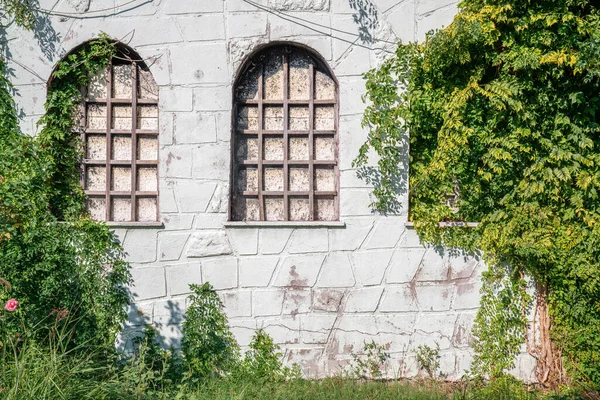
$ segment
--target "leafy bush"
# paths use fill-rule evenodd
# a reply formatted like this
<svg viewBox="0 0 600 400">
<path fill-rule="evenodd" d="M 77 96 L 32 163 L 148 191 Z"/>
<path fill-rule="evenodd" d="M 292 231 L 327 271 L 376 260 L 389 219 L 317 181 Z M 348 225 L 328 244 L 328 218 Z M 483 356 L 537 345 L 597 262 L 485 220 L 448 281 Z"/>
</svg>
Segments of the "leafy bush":
<svg viewBox="0 0 600 400">
<path fill-rule="evenodd" d="M 352 359 L 353 359 L 350 367 L 352 375 L 357 378 L 368 379 L 376 379 L 382 377 L 386 362 L 390 357 L 389 353 L 386 352 L 385 346 L 378 344 L 373 340 L 369 343 L 365 342 L 361 353 L 351 353 Z"/>
<path fill-rule="evenodd" d="M 222 303 L 217 294 L 208 282 L 200 286 L 193 284 L 189 285 L 192 292 L 189 298 L 191 302 L 187 310 L 182 330 L 183 334 L 182 346 L 185 362 L 193 376 L 200 378 L 214 378 L 232 370 L 239 360 L 239 347 L 228 327 L 228 319 L 224 312 Z"/>
<path fill-rule="evenodd" d="M 436 341 L 436 346 L 437 347 L 433 348 L 427 345 L 419 345 L 415 351 L 415 355 L 418 367 L 422 370 L 426 371 L 429 376 L 429 378 L 434 379 L 437 377 L 440 366 L 439 344 Z"/>
</svg>

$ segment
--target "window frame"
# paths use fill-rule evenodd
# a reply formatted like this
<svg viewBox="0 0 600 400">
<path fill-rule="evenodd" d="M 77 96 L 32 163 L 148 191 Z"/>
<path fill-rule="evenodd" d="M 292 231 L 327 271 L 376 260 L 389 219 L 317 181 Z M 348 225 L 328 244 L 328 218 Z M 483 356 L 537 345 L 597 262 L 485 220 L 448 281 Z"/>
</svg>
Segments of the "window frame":
<svg viewBox="0 0 600 400">
<path fill-rule="evenodd" d="M 341 215 L 340 210 L 341 185 L 340 180 L 340 136 L 339 131 L 340 111 L 339 82 L 332 70 L 319 53 L 305 45 L 289 42 L 272 42 L 258 47 L 247 56 L 237 70 L 232 88 L 230 191 L 227 221 L 226 226 L 248 225 L 265 226 L 288 225 L 324 225 L 339 226 L 344 224 L 340 222 Z M 284 53 L 282 64 L 284 96 L 281 100 L 264 99 L 264 79 L 268 53 L 279 49 Z M 309 62 L 309 100 L 300 100 L 290 99 L 290 55 L 294 53 L 307 55 Z M 259 220 L 234 219 L 237 198 L 258 198 Z M 256 100 L 241 100 L 237 98 L 237 91 L 247 74 L 258 65 L 260 69 L 258 76 Z M 256 136 L 258 148 L 258 159 L 238 162 L 236 154 L 238 140 L 246 135 Z M 316 191 L 315 186 L 315 166 L 332 166 L 336 190 L 330 191 Z M 283 173 L 283 191 L 264 191 L 263 186 L 264 168 L 270 166 L 282 167 Z M 256 166 L 258 179 L 256 191 L 239 193 L 236 189 L 240 169 Z M 308 191 L 289 191 L 289 166 L 298 166 L 308 168 Z M 238 129 L 237 120 L 240 107 L 257 106 L 257 132 Z M 264 129 L 264 106 L 279 106 L 283 108 L 283 129 L 272 131 Z M 321 100 L 315 99 L 316 74 L 319 70 L 332 80 L 334 85 L 334 99 Z M 294 131 L 289 128 L 291 106 L 308 106 L 308 131 Z M 333 106 L 333 130 L 317 131 L 314 126 L 315 116 L 315 106 Z M 289 160 L 289 138 L 294 136 L 307 137 L 309 160 Z M 283 138 L 283 160 L 264 160 L 264 137 Z M 315 138 L 320 136 L 333 138 L 334 160 L 315 160 Z M 307 220 L 290 220 L 289 199 L 297 196 L 303 198 L 308 197 L 308 209 L 309 215 Z M 266 220 L 265 198 L 270 196 L 283 199 L 283 220 Z M 326 220 L 316 219 L 315 199 L 319 197 L 333 198 L 334 218 Z"/>
<path fill-rule="evenodd" d="M 142 83 L 139 72 L 140 68 L 147 71 L 158 89 L 154 76 L 142 59 L 133 51 L 119 46 L 118 53 L 106 67 L 106 98 L 92 98 L 88 96 L 90 86 L 82 88 L 80 135 L 84 150 L 80 163 L 81 177 L 81 186 L 87 198 L 87 204 L 92 199 L 104 199 L 105 206 L 103 223 L 113 226 L 161 226 L 160 217 L 160 191 L 159 184 L 160 170 L 159 166 L 160 140 L 160 125 L 159 92 L 155 99 L 149 98 L 140 98 L 138 92 Z M 132 70 L 132 92 L 129 98 L 113 98 L 113 69 L 114 65 L 129 65 Z M 131 157 L 127 160 L 112 160 L 112 143 L 114 135 L 119 136 L 128 136 L 131 140 Z M 112 168 L 121 166 L 130 168 L 131 184 L 131 189 L 127 191 L 112 190 Z M 106 140 L 106 156 L 104 160 L 87 159 L 88 139 L 90 135 L 104 136 Z M 102 167 L 106 168 L 105 190 L 87 190 L 87 171 L 90 166 Z M 113 128 L 113 106 L 120 104 L 131 107 L 131 129 L 119 129 Z M 138 190 L 138 167 L 148 167 L 156 169 L 156 191 L 144 191 Z M 157 111 L 156 129 L 138 129 L 138 122 L 140 106 L 146 105 L 155 106 Z M 96 129 L 88 127 L 88 106 L 95 104 L 106 107 L 106 128 Z M 157 150 L 156 159 L 150 160 L 138 160 L 138 141 L 140 136 L 152 137 L 156 142 Z M 156 199 L 156 214 L 154 220 L 142 221 L 138 220 L 138 206 L 137 201 L 142 198 Z M 112 202 L 113 198 L 131 199 L 130 219 L 122 221 L 114 220 Z"/>
</svg>

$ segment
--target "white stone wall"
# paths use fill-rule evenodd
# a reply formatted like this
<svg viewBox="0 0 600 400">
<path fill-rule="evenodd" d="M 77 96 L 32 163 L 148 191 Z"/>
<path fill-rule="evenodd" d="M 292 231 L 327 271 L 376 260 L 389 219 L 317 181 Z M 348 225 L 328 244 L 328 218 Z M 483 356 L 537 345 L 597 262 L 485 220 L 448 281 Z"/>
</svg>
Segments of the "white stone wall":
<svg viewBox="0 0 600 400">
<path fill-rule="evenodd" d="M 157 325 L 166 346 L 178 345 L 189 283 L 212 282 L 224 301 L 233 331 L 242 346 L 247 345 L 255 328 L 265 328 L 283 348 L 287 362 L 299 362 L 308 377 L 334 374 L 370 339 L 386 346 L 392 355 L 390 376 L 410 376 L 416 374 L 414 351 L 419 344 L 441 345 L 441 371 L 451 379 L 459 379 L 470 363 L 470 330 L 477 306 L 481 262 L 422 247 L 414 231 L 406 227 L 406 187 L 399 197 L 402 207 L 398 215 L 383 217 L 370 210 L 370 188 L 350 166 L 367 134 L 361 127 L 363 81 L 360 74 L 377 65 L 395 46 L 393 42 L 423 39 L 426 31 L 449 24 L 456 11 L 457 0 L 254 0 L 257 5 L 275 10 L 271 14 L 241 0 L 141 0 L 120 8 L 121 0 L 40 0 L 40 7 L 58 13 L 47 17 L 49 24 L 38 35 L 13 29 L 8 34 L 12 73 L 24 132 L 36 134 L 36 123 L 43 111 L 47 80 L 56 62 L 74 47 L 97 36 L 102 31 L 127 43 L 146 59 L 160 88 L 160 200 L 161 228 L 115 227 L 129 255 L 135 282 L 128 329 L 137 329 L 146 321 Z M 226 227 L 229 189 L 232 85 L 238 65 L 257 45 L 274 41 L 290 41 L 310 46 L 328 62 L 340 83 L 340 206 L 342 227 L 302 227 L 286 226 L 255 228 Z M 528 370 L 523 359 L 521 371 Z M 285 11 L 284 18 L 275 11 Z"/>
</svg>

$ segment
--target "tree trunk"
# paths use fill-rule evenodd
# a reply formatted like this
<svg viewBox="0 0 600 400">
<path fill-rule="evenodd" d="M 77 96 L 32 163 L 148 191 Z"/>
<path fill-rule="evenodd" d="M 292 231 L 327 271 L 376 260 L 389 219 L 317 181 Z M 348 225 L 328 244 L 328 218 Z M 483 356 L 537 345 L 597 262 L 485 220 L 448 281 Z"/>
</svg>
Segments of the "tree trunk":
<svg viewBox="0 0 600 400">
<path fill-rule="evenodd" d="M 567 383 L 568 379 L 564 370 L 561 349 L 557 348 L 553 342 L 550 335 L 552 326 L 551 318 L 549 314 L 548 299 L 548 287 L 536 280 L 536 298 L 533 321 L 527 332 L 527 345 L 529 354 L 533 356 L 536 360 L 535 375 L 538 382 L 544 389 L 556 389 L 560 385 Z"/>
</svg>

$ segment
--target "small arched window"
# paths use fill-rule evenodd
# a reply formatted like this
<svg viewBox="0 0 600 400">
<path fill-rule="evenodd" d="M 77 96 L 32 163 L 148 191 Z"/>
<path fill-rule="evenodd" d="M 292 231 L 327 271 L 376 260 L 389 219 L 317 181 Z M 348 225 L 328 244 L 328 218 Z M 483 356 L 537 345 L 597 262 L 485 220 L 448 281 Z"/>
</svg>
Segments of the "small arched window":
<svg viewBox="0 0 600 400">
<path fill-rule="evenodd" d="M 85 153 L 82 165 L 82 184 L 88 197 L 87 207 L 92 218 L 102 221 L 113 222 L 157 222 L 158 215 L 158 87 L 145 63 L 132 51 L 122 47 L 106 69 L 91 78 L 84 97 L 82 138 L 85 148 Z"/>
<path fill-rule="evenodd" d="M 280 44 L 263 49 L 248 59 L 242 67 L 234 88 L 233 127 L 232 198 L 229 218 L 234 221 L 333 221 L 339 219 L 338 124 L 338 92 L 336 80 L 326 64 L 313 52 L 301 47 L 288 44 Z"/>
</svg>

